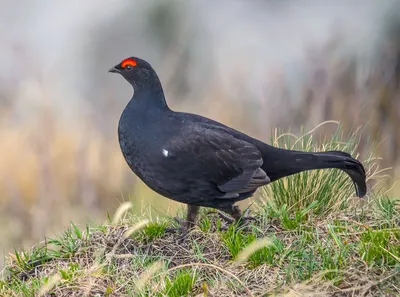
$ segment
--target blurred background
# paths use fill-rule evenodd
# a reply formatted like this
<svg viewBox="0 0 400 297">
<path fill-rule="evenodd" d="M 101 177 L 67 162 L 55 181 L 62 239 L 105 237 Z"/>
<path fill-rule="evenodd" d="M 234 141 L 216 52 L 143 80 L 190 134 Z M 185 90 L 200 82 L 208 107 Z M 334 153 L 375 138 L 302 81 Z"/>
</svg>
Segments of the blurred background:
<svg viewBox="0 0 400 297">
<path fill-rule="evenodd" d="M 149 61 L 161 78 L 170 107 L 175 110 L 198 113 L 225 123 L 268 142 L 274 127 L 298 132 L 303 125 L 307 130 L 326 120 L 340 120 L 346 133 L 362 125 L 365 140 L 359 148 L 360 152 L 368 151 L 367 142 L 372 140 L 380 143 L 377 155 L 384 157 L 384 166 L 393 168 L 391 175 L 396 177 L 400 162 L 400 2 L 395 0 L 313 1 L 246 1 L 88 0 L 84 1 L 26 0 L 0 1 L 0 263 L 13 248 L 27 247 L 49 235 L 62 231 L 72 221 L 79 225 L 89 221 L 101 222 L 123 201 L 131 199 L 136 202 L 135 210 L 140 211 L 141 205 L 150 205 L 155 214 L 173 211 L 177 204 L 157 196 L 136 179 L 124 161 L 117 140 L 117 126 L 120 114 L 132 94 L 131 87 L 121 77 L 107 73 L 108 69 L 130 55 L 139 56 Z M 393 187 L 391 195 L 400 195 L 400 188 Z M 325 133 L 333 126 L 326 125 Z"/>
</svg>

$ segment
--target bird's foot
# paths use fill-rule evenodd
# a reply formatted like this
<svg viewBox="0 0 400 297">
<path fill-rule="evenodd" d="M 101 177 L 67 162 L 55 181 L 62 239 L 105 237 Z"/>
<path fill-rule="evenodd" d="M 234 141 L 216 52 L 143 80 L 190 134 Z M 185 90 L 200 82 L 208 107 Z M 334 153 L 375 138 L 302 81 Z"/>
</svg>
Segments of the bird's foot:
<svg viewBox="0 0 400 297">
<path fill-rule="evenodd" d="M 251 209 L 247 208 L 242 216 L 238 218 L 238 221 L 242 220 L 243 223 L 247 223 L 251 221 L 257 221 L 256 217 L 250 216 L 250 210 Z"/>
<path fill-rule="evenodd" d="M 177 226 L 179 227 L 167 228 L 166 227 L 165 232 L 168 233 L 173 233 L 178 235 L 177 238 L 178 242 L 183 242 L 186 237 L 188 233 L 192 230 L 193 226 L 193 224 L 187 221 L 177 217 L 174 217 L 174 220 L 181 225 Z"/>
<path fill-rule="evenodd" d="M 223 212 L 219 211 L 217 213 L 220 218 L 230 224 L 231 224 L 235 222 L 235 219 L 228 215 Z"/>
<path fill-rule="evenodd" d="M 165 231 L 167 233 L 183 233 L 187 229 L 186 227 L 187 223 L 188 222 L 183 219 L 178 217 L 174 217 L 173 220 L 180 225 L 177 227 L 166 228 Z"/>
<path fill-rule="evenodd" d="M 237 223 L 238 228 L 247 232 L 250 232 L 252 229 L 252 224 L 249 222 L 254 221 L 252 222 L 256 221 L 256 218 L 254 217 L 249 216 L 245 217 L 242 217 L 238 220 L 236 221 Z"/>
<path fill-rule="evenodd" d="M 177 236 L 176 238 L 178 243 L 183 242 L 186 238 L 187 234 L 189 233 L 190 229 L 188 229 L 184 226 L 180 226 L 176 228 L 167 228 L 164 232 L 177 234 Z"/>
<path fill-rule="evenodd" d="M 250 211 L 248 208 L 243 214 L 243 215 L 238 216 L 235 218 L 228 215 L 222 212 L 218 211 L 218 216 L 219 214 L 220 218 L 224 220 L 230 224 L 237 222 L 238 226 L 242 228 L 248 226 L 250 221 L 256 221 L 256 218 L 249 215 Z"/>
</svg>

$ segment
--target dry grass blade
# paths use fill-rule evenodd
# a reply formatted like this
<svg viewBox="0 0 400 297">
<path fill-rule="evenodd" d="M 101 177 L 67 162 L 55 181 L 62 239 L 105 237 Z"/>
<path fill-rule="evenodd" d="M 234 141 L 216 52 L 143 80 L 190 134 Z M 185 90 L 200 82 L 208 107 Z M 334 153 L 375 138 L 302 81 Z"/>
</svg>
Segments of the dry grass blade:
<svg viewBox="0 0 400 297">
<path fill-rule="evenodd" d="M 148 219 L 144 219 L 136 224 L 132 227 L 127 230 L 124 234 L 124 238 L 128 238 L 129 237 L 135 232 L 145 227 L 149 222 L 149 220 Z"/>
<path fill-rule="evenodd" d="M 106 266 L 103 264 L 94 264 L 93 266 L 89 267 L 89 268 L 85 273 L 85 275 L 90 276 L 92 276 L 87 283 L 85 288 L 83 296 L 86 297 L 90 296 L 91 292 L 91 290 L 95 287 L 96 283 L 95 277 L 100 277 L 102 274 L 102 269 Z"/>
<path fill-rule="evenodd" d="M 223 268 L 216 265 L 204 263 L 188 263 L 190 264 L 185 264 L 176 266 L 167 270 L 167 271 L 163 273 L 164 275 L 175 270 L 188 267 L 197 267 L 195 266 L 213 268 L 229 276 L 235 280 L 245 289 L 249 296 L 254 297 L 254 296 L 250 289 L 235 275 L 229 271 Z M 158 287 L 158 285 L 155 290 L 156 292 Z"/>
<path fill-rule="evenodd" d="M 48 282 L 41 287 L 38 294 L 39 297 L 43 296 L 46 294 L 55 287 L 58 282 L 62 279 L 60 275 L 60 274 L 57 273 L 53 275 L 48 279 Z"/>
<path fill-rule="evenodd" d="M 304 138 L 309 135 L 313 133 L 321 127 L 322 127 L 327 124 L 336 124 L 338 126 L 341 124 L 337 121 L 331 120 L 329 121 L 325 121 L 319 124 L 312 129 L 306 133 L 300 136 L 301 137 L 295 137 L 297 138 L 296 140 L 292 146 L 295 147 L 297 143 L 301 141 Z"/>
<path fill-rule="evenodd" d="M 149 220 L 145 219 L 145 220 L 140 221 L 126 231 L 124 232 L 123 237 L 122 235 L 114 246 L 112 250 L 107 254 L 107 258 L 110 259 L 115 256 L 116 252 L 116 251 L 118 248 L 122 243 L 122 242 L 135 232 L 141 229 L 148 224 Z"/>
<path fill-rule="evenodd" d="M 139 292 L 143 290 L 145 286 L 148 281 L 152 276 L 153 275 L 164 267 L 164 265 L 162 261 L 157 261 L 157 262 L 153 264 L 146 270 L 142 273 L 139 279 L 136 284 L 136 287 Z"/>
<path fill-rule="evenodd" d="M 112 222 L 114 224 L 116 224 L 121 221 L 121 220 L 126 212 L 133 206 L 131 202 L 125 202 L 121 204 L 115 212 L 114 215 Z"/>
<path fill-rule="evenodd" d="M 251 243 L 246 247 L 238 254 L 236 259 L 235 262 L 236 265 L 240 265 L 246 261 L 251 255 L 260 249 L 269 246 L 273 244 L 272 240 L 268 238 L 262 238 L 260 239 L 255 241 Z"/>
<path fill-rule="evenodd" d="M 400 263 L 400 257 L 398 256 L 397 256 L 382 246 L 380 248 L 386 252 L 387 253 L 391 255 L 396 261 Z"/>
</svg>

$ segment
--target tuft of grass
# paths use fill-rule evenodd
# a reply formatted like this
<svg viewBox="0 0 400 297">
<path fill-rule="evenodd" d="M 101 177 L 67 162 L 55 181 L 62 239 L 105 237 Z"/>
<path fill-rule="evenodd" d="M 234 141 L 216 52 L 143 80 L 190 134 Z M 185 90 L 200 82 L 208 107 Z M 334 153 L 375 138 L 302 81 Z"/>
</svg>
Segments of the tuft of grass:
<svg viewBox="0 0 400 297">
<path fill-rule="evenodd" d="M 198 225 L 200 230 L 204 232 L 209 232 L 211 229 L 212 222 L 208 216 L 202 216 L 200 220 L 199 221 Z"/>
<path fill-rule="evenodd" d="M 166 277 L 165 282 L 165 289 L 163 293 L 158 296 L 162 296 L 177 297 L 188 296 L 192 293 L 194 285 L 197 279 L 197 275 L 196 272 L 189 269 L 182 269 L 177 272 L 173 277 Z"/>
<path fill-rule="evenodd" d="M 161 237 L 164 233 L 167 226 L 167 222 L 165 221 L 160 222 L 158 221 L 153 221 L 144 226 L 141 231 L 141 235 L 146 241 L 150 242 L 157 238 Z"/>
<path fill-rule="evenodd" d="M 265 207 L 267 212 L 274 218 L 278 218 L 281 223 L 283 228 L 287 230 L 294 230 L 298 228 L 302 224 L 310 217 L 312 216 L 312 211 L 317 207 L 319 203 L 318 201 L 314 201 L 304 209 L 296 209 L 294 213 L 290 210 L 286 204 L 279 206 L 268 204 Z"/>
<path fill-rule="evenodd" d="M 219 218 L 218 212 L 214 209 L 209 209 L 201 208 L 200 211 L 199 219 L 197 223 L 198 226 L 201 231 L 207 233 L 215 231 L 220 231 L 222 226 L 222 222 L 220 216 Z"/>
<path fill-rule="evenodd" d="M 66 269 L 61 269 L 60 267 L 59 272 L 60 274 L 62 279 L 67 281 L 71 281 L 74 278 L 75 274 L 80 272 L 81 270 L 79 263 L 70 262 L 72 263 L 68 263 L 68 265 Z"/>
<path fill-rule="evenodd" d="M 284 245 L 281 241 L 281 240 L 275 237 L 272 237 L 272 244 L 268 246 L 264 247 L 256 251 L 251 255 L 250 255 L 248 259 L 249 265 L 250 268 L 254 268 L 263 264 L 278 265 L 279 263 L 278 261 L 279 257 L 278 255 L 284 252 Z M 256 240 L 255 236 L 250 242 L 250 243 Z"/>
<path fill-rule="evenodd" d="M 367 264 L 372 265 L 393 265 L 400 264 L 400 229 L 398 228 L 393 230 L 386 229 L 378 230 L 368 230 L 360 235 L 360 242 L 358 250 L 361 257 Z"/>
<path fill-rule="evenodd" d="M 235 225 L 231 225 L 226 232 L 222 232 L 222 239 L 226 246 L 229 252 L 229 253 L 234 260 L 241 250 L 243 246 L 247 245 L 249 243 L 248 236 L 243 234 L 240 230 L 238 231 L 236 226 Z"/>
<path fill-rule="evenodd" d="M 88 240 L 87 236 L 89 235 L 88 228 L 86 226 L 86 233 L 84 233 L 75 225 L 71 222 L 71 227 L 69 228 L 63 233 L 57 237 L 48 239 L 48 244 L 52 245 L 56 248 L 51 249 L 51 258 L 69 258 L 73 257 L 78 250 L 81 245 L 83 240 Z"/>
<path fill-rule="evenodd" d="M 292 214 L 312 207 L 312 212 L 317 215 L 325 215 L 333 211 L 339 211 L 345 209 L 348 205 L 349 198 L 355 195 L 355 191 L 354 186 L 351 180 L 343 171 L 336 169 L 320 170 L 307 171 L 278 180 L 263 188 L 263 192 L 267 204 L 274 209 L 279 208 L 286 204 L 286 210 Z M 360 141 L 361 134 L 359 129 L 355 131 L 347 137 L 344 136 L 341 128 L 339 124 L 336 131 L 330 138 L 317 138 L 314 131 L 323 126 L 324 123 L 306 134 L 303 129 L 300 137 L 296 136 L 290 133 L 284 133 L 276 131 L 272 138 L 272 142 L 275 146 L 287 149 L 314 152 L 334 150 L 340 150 L 349 153 L 355 158 L 359 158 L 357 152 L 357 148 Z M 362 160 L 367 172 L 375 164 L 371 154 Z"/>
<path fill-rule="evenodd" d="M 11 256 L 13 260 L 13 265 L 9 267 L 11 273 L 17 274 L 22 273 L 33 270 L 37 266 L 42 264 L 51 258 L 45 246 L 37 246 L 27 251 L 19 251 L 15 250 L 13 255 Z"/>
<path fill-rule="evenodd" d="M 378 214 L 381 218 L 385 220 L 385 222 L 391 226 L 395 226 L 399 224 L 400 223 L 395 221 L 395 219 L 399 217 L 400 213 L 400 201 L 396 199 L 394 199 L 390 197 L 385 194 L 382 195 L 379 195 L 373 199 L 374 204 Z"/>
<path fill-rule="evenodd" d="M 231 225 L 228 230 L 221 233 L 221 236 L 224 243 L 229 251 L 230 255 L 234 259 L 236 259 L 241 251 L 251 244 L 257 240 L 257 237 L 255 233 L 244 233 L 242 229 L 237 229 L 235 225 Z M 279 254 L 283 252 L 283 243 L 277 238 L 274 235 L 271 239 L 271 243 L 264 247 L 262 247 L 257 250 L 250 255 L 247 260 L 250 268 L 254 268 L 263 264 L 276 265 L 279 258 Z"/>
</svg>

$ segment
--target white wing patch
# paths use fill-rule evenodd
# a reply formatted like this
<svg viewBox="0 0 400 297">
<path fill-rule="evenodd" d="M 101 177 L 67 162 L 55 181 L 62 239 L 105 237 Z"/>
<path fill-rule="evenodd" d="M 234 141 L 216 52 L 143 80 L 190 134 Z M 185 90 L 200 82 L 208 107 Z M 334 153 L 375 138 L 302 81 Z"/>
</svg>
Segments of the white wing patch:
<svg viewBox="0 0 400 297">
<path fill-rule="evenodd" d="M 169 150 L 163 149 L 162 152 L 165 157 L 168 157 L 169 152 L 167 151 Z"/>
</svg>

